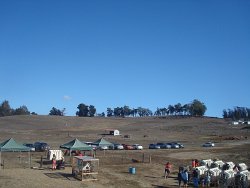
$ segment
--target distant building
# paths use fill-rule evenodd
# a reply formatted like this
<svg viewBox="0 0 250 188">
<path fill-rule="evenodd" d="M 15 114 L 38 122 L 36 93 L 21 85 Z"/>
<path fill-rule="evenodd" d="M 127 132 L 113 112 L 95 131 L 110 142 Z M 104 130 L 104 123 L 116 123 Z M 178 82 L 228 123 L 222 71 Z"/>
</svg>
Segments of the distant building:
<svg viewBox="0 0 250 188">
<path fill-rule="evenodd" d="M 239 122 L 238 121 L 234 121 L 233 120 L 232 125 L 239 125 Z"/>
<path fill-rule="evenodd" d="M 120 135 L 120 131 L 115 129 L 116 130 L 109 130 L 109 134 L 115 136 L 119 136 Z"/>
<path fill-rule="evenodd" d="M 243 121 L 240 120 L 236 121 L 232 121 L 232 125 L 241 125 L 245 124 L 250 125 L 250 121 Z"/>
</svg>

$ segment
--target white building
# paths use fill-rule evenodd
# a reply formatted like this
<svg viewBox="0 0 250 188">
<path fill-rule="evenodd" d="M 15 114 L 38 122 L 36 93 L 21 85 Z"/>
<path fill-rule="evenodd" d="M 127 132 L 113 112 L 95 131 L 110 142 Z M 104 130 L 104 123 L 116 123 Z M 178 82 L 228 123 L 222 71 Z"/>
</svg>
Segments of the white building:
<svg viewBox="0 0 250 188">
<path fill-rule="evenodd" d="M 110 135 L 119 136 L 120 135 L 120 131 L 118 130 L 111 130 L 109 131 Z"/>
</svg>

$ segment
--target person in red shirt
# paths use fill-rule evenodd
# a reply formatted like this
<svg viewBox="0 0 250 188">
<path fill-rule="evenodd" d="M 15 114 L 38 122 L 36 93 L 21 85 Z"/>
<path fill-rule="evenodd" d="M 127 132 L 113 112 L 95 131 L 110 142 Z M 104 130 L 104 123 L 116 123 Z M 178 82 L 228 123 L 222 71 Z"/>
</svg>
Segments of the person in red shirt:
<svg viewBox="0 0 250 188">
<path fill-rule="evenodd" d="M 56 164 L 57 166 L 56 161 L 56 156 L 57 155 L 53 154 L 52 161 L 52 170 L 56 170 Z"/>
<path fill-rule="evenodd" d="M 167 162 L 165 165 L 165 171 L 164 175 L 165 179 L 167 179 L 171 171 L 172 165 L 171 166 L 170 162 Z"/>
</svg>

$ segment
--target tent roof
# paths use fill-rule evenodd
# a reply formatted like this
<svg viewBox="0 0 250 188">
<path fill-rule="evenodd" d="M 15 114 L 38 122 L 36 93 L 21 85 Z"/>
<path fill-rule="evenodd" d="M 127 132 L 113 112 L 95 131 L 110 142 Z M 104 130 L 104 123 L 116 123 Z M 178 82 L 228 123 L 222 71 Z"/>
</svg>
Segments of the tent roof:
<svg viewBox="0 0 250 188">
<path fill-rule="evenodd" d="M 0 151 L 30 151 L 30 148 L 21 144 L 16 142 L 13 138 L 11 138 L 1 143 L 0 144 Z"/>
<path fill-rule="evenodd" d="M 76 139 L 73 140 L 60 146 L 60 148 L 62 148 L 72 150 L 92 150 L 92 147 L 87 145 L 88 144 L 86 144 L 82 142 L 76 138 Z"/>
<path fill-rule="evenodd" d="M 103 146 L 113 146 L 113 144 L 111 142 L 107 141 L 103 138 L 102 138 L 98 140 L 93 143 L 94 145 Z"/>
</svg>

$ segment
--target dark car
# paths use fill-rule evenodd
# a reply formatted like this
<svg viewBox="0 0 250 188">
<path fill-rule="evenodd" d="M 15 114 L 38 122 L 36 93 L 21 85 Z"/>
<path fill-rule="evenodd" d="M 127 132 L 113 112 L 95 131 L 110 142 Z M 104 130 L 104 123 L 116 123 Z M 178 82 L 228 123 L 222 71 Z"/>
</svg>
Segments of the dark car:
<svg viewBox="0 0 250 188">
<path fill-rule="evenodd" d="M 45 151 L 50 149 L 50 147 L 47 143 L 43 142 L 36 142 L 34 143 L 35 151 Z"/>
<path fill-rule="evenodd" d="M 157 143 L 156 145 L 160 146 L 161 149 L 166 149 L 167 147 L 165 143 Z"/>
<path fill-rule="evenodd" d="M 33 144 L 29 143 L 24 143 L 23 145 L 30 148 L 30 151 L 35 151 L 35 148 Z"/>
<path fill-rule="evenodd" d="M 149 149 L 161 149 L 160 146 L 161 145 L 153 144 L 149 144 Z"/>
</svg>

